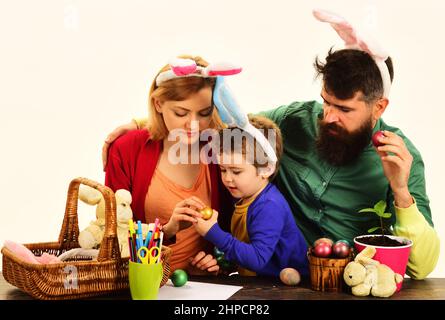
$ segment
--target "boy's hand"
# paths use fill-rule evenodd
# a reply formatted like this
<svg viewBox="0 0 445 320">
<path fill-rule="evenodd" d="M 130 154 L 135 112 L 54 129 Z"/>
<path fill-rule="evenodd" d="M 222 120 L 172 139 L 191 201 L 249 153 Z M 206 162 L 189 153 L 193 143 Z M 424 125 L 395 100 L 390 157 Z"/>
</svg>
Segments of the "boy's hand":
<svg viewBox="0 0 445 320">
<path fill-rule="evenodd" d="M 197 231 L 200 235 L 204 237 L 213 225 L 217 223 L 218 213 L 216 210 L 213 210 L 213 213 L 210 219 L 206 220 L 203 219 L 199 217 L 196 217 L 197 222 L 194 223 Z"/>
</svg>

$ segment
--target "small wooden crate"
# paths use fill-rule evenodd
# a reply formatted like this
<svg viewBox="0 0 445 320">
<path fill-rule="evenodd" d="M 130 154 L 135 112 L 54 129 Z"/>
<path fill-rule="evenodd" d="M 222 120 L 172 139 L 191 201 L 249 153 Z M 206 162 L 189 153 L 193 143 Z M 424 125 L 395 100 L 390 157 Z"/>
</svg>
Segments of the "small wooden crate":
<svg viewBox="0 0 445 320">
<path fill-rule="evenodd" d="M 37 264 L 27 263 L 21 260 L 5 247 L 2 248 L 3 260 L 2 272 L 5 280 L 35 298 L 46 300 L 77 299 L 105 294 L 129 288 L 128 273 L 129 258 L 121 258 L 117 235 L 116 206 L 115 196 L 111 189 L 98 183 L 85 178 L 76 178 L 69 185 L 65 214 L 58 242 L 28 244 L 24 245 L 38 256 L 43 254 L 44 252 L 58 256 L 71 249 L 80 247 L 78 241 L 79 231 L 77 210 L 79 186 L 84 184 L 94 188 L 101 192 L 105 200 L 105 233 L 99 250 L 98 259 L 93 261 L 89 258 L 80 258 L 55 264 Z M 168 280 L 170 275 L 170 266 L 169 261 L 171 253 L 171 248 L 163 246 L 161 252 L 161 259 L 163 266 L 163 276 L 160 286 L 164 285 Z"/>
<path fill-rule="evenodd" d="M 348 257 L 344 258 L 324 258 L 318 257 L 313 254 L 313 248 L 309 247 L 307 254 L 309 263 L 311 286 L 312 289 L 317 291 L 336 292 L 341 292 L 345 284 L 343 277 L 344 269 L 349 262 L 353 260 L 353 255 L 352 250 Z"/>
</svg>

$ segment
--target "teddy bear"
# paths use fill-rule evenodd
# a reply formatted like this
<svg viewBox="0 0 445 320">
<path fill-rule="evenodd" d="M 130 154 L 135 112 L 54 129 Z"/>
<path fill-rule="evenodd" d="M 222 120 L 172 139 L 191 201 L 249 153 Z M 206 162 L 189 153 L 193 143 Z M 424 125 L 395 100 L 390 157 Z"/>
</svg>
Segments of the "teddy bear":
<svg viewBox="0 0 445 320">
<path fill-rule="evenodd" d="M 376 252 L 376 248 L 368 246 L 357 255 L 354 260 L 347 264 L 344 270 L 343 278 L 348 286 L 352 287 L 352 293 L 356 296 L 366 296 L 370 294 L 377 297 L 390 297 L 395 293 L 398 283 L 402 282 L 403 276 L 395 272 L 386 265 L 372 259 Z"/>
<path fill-rule="evenodd" d="M 89 205 L 96 205 L 96 220 L 90 222 L 90 223 L 85 229 L 80 232 L 78 241 L 81 248 L 88 249 L 97 248 L 101 243 L 104 235 L 105 227 L 105 202 L 101 192 L 91 187 L 82 184 L 79 189 L 79 199 Z M 131 207 L 132 197 L 130 192 L 124 189 L 120 189 L 115 192 L 117 223 L 117 233 L 119 245 L 122 257 L 129 257 L 130 255 L 128 243 L 128 232 L 129 228 L 128 224 L 133 215 Z M 143 234 L 147 234 L 148 230 L 148 224 L 142 224 L 142 230 Z"/>
</svg>

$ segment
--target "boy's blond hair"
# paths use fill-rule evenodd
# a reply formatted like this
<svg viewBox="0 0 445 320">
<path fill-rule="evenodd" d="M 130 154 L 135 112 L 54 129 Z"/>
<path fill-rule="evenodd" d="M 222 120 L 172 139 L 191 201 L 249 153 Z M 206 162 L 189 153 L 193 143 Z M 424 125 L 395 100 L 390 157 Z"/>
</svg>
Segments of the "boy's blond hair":
<svg viewBox="0 0 445 320">
<path fill-rule="evenodd" d="M 170 69 L 170 65 L 166 65 L 159 71 L 157 76 L 154 79 L 150 88 L 148 106 L 149 112 L 149 116 L 147 124 L 147 129 L 149 130 L 151 139 L 156 140 L 161 140 L 167 138 L 169 133 L 165 125 L 163 117 L 156 109 L 154 102 L 156 98 L 162 102 L 174 100 L 175 101 L 179 101 L 186 100 L 190 95 L 199 92 L 202 88 L 210 87 L 212 92 L 217 78 L 192 77 L 176 78 L 164 82 L 159 86 L 156 85 L 156 79 L 159 74 Z M 214 108 L 210 124 L 210 128 L 221 129 L 224 127 L 216 108 Z M 187 55 L 183 55 L 178 58 L 190 59 L 194 60 L 198 66 L 206 67 L 208 64 L 205 60 L 198 56 L 195 57 Z"/>
<path fill-rule="evenodd" d="M 242 136 L 241 145 L 237 147 L 237 142 L 233 133 L 237 130 L 241 130 L 238 128 L 227 128 L 219 131 L 220 153 L 228 152 L 232 153 L 241 151 L 242 155 L 246 158 L 253 159 L 253 165 L 258 169 L 267 167 L 268 162 L 258 160 L 257 155 L 262 154 L 267 157 L 264 151 L 251 135 L 244 131 Z M 272 145 L 277 156 L 277 160 L 275 170 L 269 178 L 270 182 L 275 177 L 278 171 L 279 165 L 283 150 L 282 136 L 279 127 L 271 120 L 263 116 L 249 114 L 248 117 L 251 124 L 262 132 L 266 138 Z M 227 144 L 223 144 L 224 137 L 230 137 L 231 140 L 229 145 L 230 149 L 227 149 Z M 257 153 L 257 147 L 263 152 Z M 276 141 L 271 141 L 274 137 Z M 250 140 L 245 136 L 249 136 Z"/>
</svg>

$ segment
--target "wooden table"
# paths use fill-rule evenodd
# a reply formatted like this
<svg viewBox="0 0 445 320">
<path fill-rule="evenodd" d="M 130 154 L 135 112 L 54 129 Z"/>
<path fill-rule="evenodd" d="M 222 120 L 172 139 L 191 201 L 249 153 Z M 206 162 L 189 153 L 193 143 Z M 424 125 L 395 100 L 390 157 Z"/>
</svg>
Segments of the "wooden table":
<svg viewBox="0 0 445 320">
<path fill-rule="evenodd" d="M 356 297 L 347 292 L 337 293 L 320 292 L 311 290 L 308 279 L 304 279 L 298 286 L 292 287 L 283 285 L 278 279 L 259 277 L 241 277 L 237 276 L 225 277 L 192 276 L 189 280 L 193 281 L 243 286 L 243 288 L 231 296 L 229 300 L 368 300 L 376 300 L 377 298 L 371 296 L 365 297 Z M 445 300 L 445 278 L 429 278 L 420 281 L 412 280 L 407 277 L 404 281 L 402 290 L 391 297 L 383 300 Z M 32 297 L 6 282 L 0 273 L 0 300 L 27 300 L 32 299 Z M 129 289 L 116 294 L 100 296 L 94 299 L 108 299 L 127 300 L 131 299 Z"/>
</svg>

